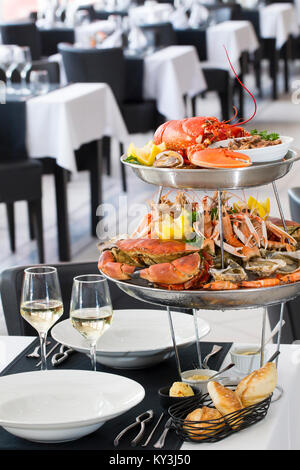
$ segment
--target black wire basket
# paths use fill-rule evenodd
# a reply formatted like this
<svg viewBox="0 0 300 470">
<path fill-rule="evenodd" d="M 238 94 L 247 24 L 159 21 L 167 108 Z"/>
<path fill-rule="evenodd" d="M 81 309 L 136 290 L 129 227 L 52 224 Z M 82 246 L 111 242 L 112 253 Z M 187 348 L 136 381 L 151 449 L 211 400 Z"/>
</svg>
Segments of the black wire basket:
<svg viewBox="0 0 300 470">
<path fill-rule="evenodd" d="M 216 442 L 221 440 L 264 419 L 268 411 L 271 401 L 272 395 L 271 395 L 259 403 L 246 407 L 241 410 L 228 414 L 217 419 L 202 421 L 187 421 L 186 416 L 196 409 L 205 406 L 214 408 L 213 403 L 208 393 L 199 398 L 192 398 L 181 404 L 172 405 L 169 409 L 169 413 L 172 420 L 172 426 L 176 431 L 177 434 L 187 441 L 200 443 L 203 442 Z"/>
</svg>

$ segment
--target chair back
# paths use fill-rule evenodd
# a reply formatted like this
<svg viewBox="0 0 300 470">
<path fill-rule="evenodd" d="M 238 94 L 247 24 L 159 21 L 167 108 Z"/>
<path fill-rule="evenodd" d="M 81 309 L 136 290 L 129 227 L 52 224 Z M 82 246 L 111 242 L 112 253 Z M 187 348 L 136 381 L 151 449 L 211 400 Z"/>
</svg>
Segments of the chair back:
<svg viewBox="0 0 300 470">
<path fill-rule="evenodd" d="M 196 48 L 198 55 L 200 61 L 207 61 L 206 42 L 206 31 L 203 29 L 188 28 L 186 29 L 179 29 L 175 30 L 176 36 L 176 43 L 179 45 L 186 45 L 193 46 Z"/>
<path fill-rule="evenodd" d="M 26 115 L 25 104 L 23 101 L 8 102 L 0 105 L 0 163 L 10 163 L 13 161 L 20 161 L 28 158 L 26 147 Z"/>
<path fill-rule="evenodd" d="M 122 48 L 94 49 L 88 49 L 76 48 L 66 44 L 59 44 L 58 48 L 62 56 L 68 82 L 98 82 L 107 83 L 113 91 L 116 99 L 120 102 L 123 100 L 125 91 L 125 60 L 123 54 Z"/>
<path fill-rule="evenodd" d="M 154 43 L 154 47 L 165 47 L 177 44 L 176 43 L 176 36 L 175 32 L 171 23 L 167 22 L 162 23 L 146 25 L 140 26 L 146 36 L 152 36 Z"/>
<path fill-rule="evenodd" d="M 9 335 L 36 335 L 36 331 L 20 316 L 20 306 L 21 294 L 24 271 L 28 266 L 20 266 L 7 269 L 2 271 L 0 279 L 0 290 L 5 319 L 8 332 Z M 65 263 L 54 265 L 57 269 L 62 293 L 64 308 L 62 319 L 68 318 L 73 278 L 78 275 L 91 274 L 98 274 L 97 261 L 93 262 L 85 263 Z M 153 308 L 152 304 L 145 303 L 127 295 L 122 291 L 113 283 L 109 282 L 110 293 L 114 309 L 128 309 L 132 308 L 149 309 Z"/>
<path fill-rule="evenodd" d="M 58 51 L 58 43 L 66 43 L 73 44 L 75 40 L 75 34 L 73 28 L 61 27 L 55 27 L 57 28 L 44 29 L 40 31 L 41 43 L 42 57 L 48 57 L 57 53 Z"/>
<path fill-rule="evenodd" d="M 34 22 L 28 22 L 26 23 L 6 23 L 0 25 L 2 40 L 2 44 L 13 44 L 21 46 L 26 46 L 30 47 L 31 52 L 32 60 L 39 60 L 41 56 L 41 47 L 40 34 Z"/>
<path fill-rule="evenodd" d="M 34 61 L 30 70 L 27 75 L 27 81 L 31 80 L 30 79 L 30 75 L 31 71 L 45 70 L 48 72 L 49 82 L 53 84 L 59 84 L 60 82 L 60 71 L 58 62 L 51 62 L 44 60 L 40 60 L 42 61 Z"/>
</svg>

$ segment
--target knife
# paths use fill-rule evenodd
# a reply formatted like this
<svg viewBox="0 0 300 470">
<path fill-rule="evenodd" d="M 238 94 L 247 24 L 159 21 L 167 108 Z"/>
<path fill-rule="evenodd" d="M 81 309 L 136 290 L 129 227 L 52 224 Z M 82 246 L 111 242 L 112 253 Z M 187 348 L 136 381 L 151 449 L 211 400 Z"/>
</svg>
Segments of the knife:
<svg viewBox="0 0 300 470">
<path fill-rule="evenodd" d="M 166 437 L 172 425 L 172 418 L 169 418 L 165 425 L 164 431 L 163 432 L 158 440 L 154 445 L 153 447 L 156 448 L 161 449 L 164 445 Z"/>
</svg>

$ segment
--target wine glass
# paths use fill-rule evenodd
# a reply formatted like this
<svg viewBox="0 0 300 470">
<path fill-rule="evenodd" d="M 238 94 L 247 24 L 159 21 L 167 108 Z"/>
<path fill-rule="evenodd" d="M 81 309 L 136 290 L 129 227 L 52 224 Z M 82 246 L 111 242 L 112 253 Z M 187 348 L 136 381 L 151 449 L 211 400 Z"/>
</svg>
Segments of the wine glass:
<svg viewBox="0 0 300 470">
<path fill-rule="evenodd" d="M 12 74 L 15 69 L 17 65 L 16 58 L 16 50 L 19 46 L 9 45 L 0 45 L 0 66 L 4 72 L 6 77 L 6 93 L 14 93 L 15 91 L 12 86 Z"/>
<path fill-rule="evenodd" d="M 24 275 L 21 299 L 20 313 L 27 322 L 36 329 L 39 334 L 41 347 L 41 370 L 47 370 L 46 353 L 46 340 L 48 331 L 57 321 L 63 315 L 63 306 L 60 287 L 56 268 L 48 266 L 41 266 L 39 267 L 31 267 L 24 270 Z"/>
<path fill-rule="evenodd" d="M 30 73 L 30 85 L 32 93 L 35 94 L 39 95 L 46 94 L 49 90 L 50 84 L 49 79 L 49 75 L 47 70 L 32 70 Z"/>
<path fill-rule="evenodd" d="M 92 369 L 96 372 L 96 350 L 97 342 L 102 334 L 111 326 L 113 313 L 109 289 L 107 281 L 104 276 L 91 274 L 78 276 L 73 279 L 73 284 L 70 307 L 70 318 L 73 326 L 83 337 L 89 341 L 90 349 L 90 354 L 92 365 Z"/>
<path fill-rule="evenodd" d="M 27 84 L 26 77 L 27 79 L 27 74 L 31 68 L 32 64 L 31 52 L 29 47 L 27 46 L 23 46 L 25 47 L 19 47 L 19 48 L 16 54 L 17 56 L 17 69 L 20 73 L 21 79 L 21 86 L 20 93 L 23 94 L 30 94 L 30 90 L 28 89 Z"/>
</svg>

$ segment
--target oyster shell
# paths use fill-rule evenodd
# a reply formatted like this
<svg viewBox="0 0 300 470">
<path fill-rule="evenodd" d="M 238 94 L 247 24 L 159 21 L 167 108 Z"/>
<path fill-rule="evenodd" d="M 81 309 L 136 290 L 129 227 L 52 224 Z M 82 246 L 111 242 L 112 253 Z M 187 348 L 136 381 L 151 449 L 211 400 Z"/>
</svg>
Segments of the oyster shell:
<svg viewBox="0 0 300 470">
<path fill-rule="evenodd" d="M 211 267 L 210 272 L 213 277 L 215 281 L 226 281 L 237 282 L 242 281 L 247 279 L 247 274 L 243 268 L 237 263 L 231 260 L 230 259 L 229 265 L 224 269 L 218 269 L 212 268 Z"/>
<path fill-rule="evenodd" d="M 285 266 L 280 267 L 277 272 L 285 274 L 292 273 L 298 270 L 300 266 L 300 251 L 297 251 L 293 252 L 288 252 L 272 253 L 269 258 L 270 259 L 274 261 L 281 260 L 285 262 Z"/>
<path fill-rule="evenodd" d="M 283 268 L 287 265 L 286 264 L 285 260 L 281 259 L 273 258 L 268 259 L 262 258 L 255 258 L 254 260 L 248 261 L 245 267 L 245 269 L 254 273 L 260 276 L 269 276 L 276 272 L 280 272 L 278 270 Z"/>
<path fill-rule="evenodd" d="M 153 166 L 159 168 L 173 168 L 182 167 L 184 163 L 184 160 L 182 156 L 178 152 L 170 150 L 167 150 L 160 153 L 156 156 L 156 160 L 154 161 Z"/>
</svg>

